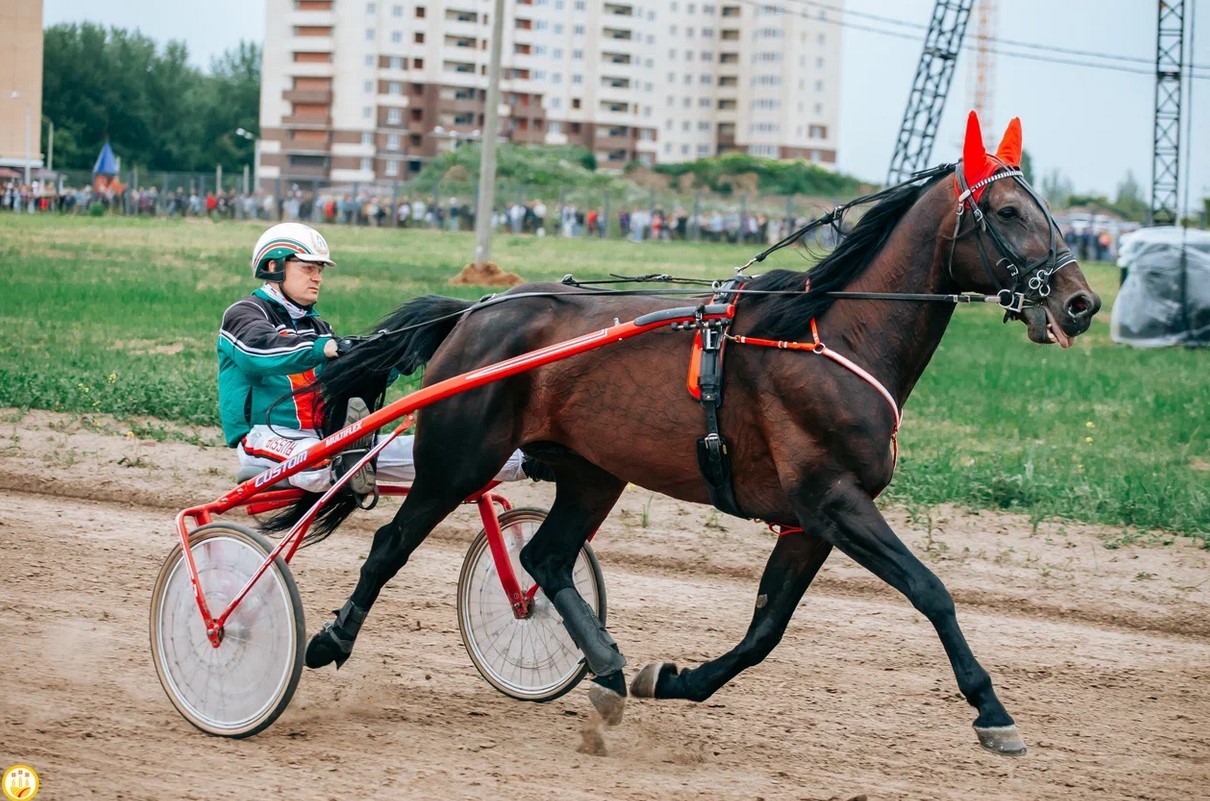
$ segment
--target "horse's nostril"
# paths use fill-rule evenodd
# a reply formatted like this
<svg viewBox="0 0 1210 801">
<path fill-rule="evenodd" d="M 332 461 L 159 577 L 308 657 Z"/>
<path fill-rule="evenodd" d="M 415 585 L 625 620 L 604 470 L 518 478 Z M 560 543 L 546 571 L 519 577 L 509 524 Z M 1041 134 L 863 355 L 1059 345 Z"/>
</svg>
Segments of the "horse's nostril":
<svg viewBox="0 0 1210 801">
<path fill-rule="evenodd" d="M 1078 320 L 1090 317 L 1095 314 L 1098 306 L 1094 298 L 1087 293 L 1081 292 L 1070 299 L 1067 304 L 1067 311 L 1071 318 Z"/>
</svg>

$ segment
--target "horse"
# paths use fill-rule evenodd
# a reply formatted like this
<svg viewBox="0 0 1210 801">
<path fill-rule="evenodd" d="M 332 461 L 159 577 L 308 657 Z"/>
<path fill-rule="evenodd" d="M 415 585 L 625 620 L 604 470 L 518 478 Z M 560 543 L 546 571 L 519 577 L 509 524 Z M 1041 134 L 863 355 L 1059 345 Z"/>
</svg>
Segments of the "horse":
<svg viewBox="0 0 1210 801">
<path fill-rule="evenodd" d="M 899 412 L 938 346 L 954 311 L 953 293 L 985 293 L 1005 307 L 1005 321 L 1021 320 L 1031 342 L 1069 347 L 1101 307 L 1045 204 L 1020 173 L 1020 123 L 1014 119 L 995 154 L 986 152 L 977 118 L 972 111 L 961 161 L 936 168 L 883 193 L 830 254 L 808 271 L 772 270 L 739 288 L 726 344 L 723 398 L 716 422 L 728 441 L 733 497 L 742 516 L 765 521 L 780 531 L 760 579 L 753 616 L 743 639 L 729 652 L 690 669 L 667 660 L 646 665 L 628 687 L 635 697 L 704 701 L 744 670 L 761 662 L 777 646 L 801 598 L 834 547 L 904 595 L 937 631 L 963 696 L 977 713 L 973 723 L 980 745 L 999 754 L 1022 755 L 1027 746 L 958 626 L 953 599 L 940 579 L 915 557 L 890 527 L 873 501 L 892 479 Z M 309 640 L 307 667 L 342 666 L 380 591 L 439 522 L 489 480 L 517 447 L 551 467 L 555 477 L 555 498 L 548 517 L 520 553 L 521 563 L 556 609 L 592 672 L 588 697 L 609 724 L 620 722 L 627 694 L 624 653 L 572 584 L 571 570 L 579 549 L 607 517 L 628 483 L 684 501 L 708 503 L 711 498 L 699 467 L 696 441 L 704 428 L 702 409 L 684 385 L 691 344 L 688 335 L 665 327 L 452 396 L 420 411 L 415 441 L 416 481 L 392 520 L 377 529 L 355 588 L 344 606 Z M 484 304 L 427 295 L 407 302 L 382 322 L 383 330 L 328 365 L 314 387 L 330 404 L 328 429 L 339 428 L 336 411 L 352 391 L 378 396 L 392 370 L 408 373 L 427 363 L 426 385 L 580 335 L 596 326 L 666 309 L 668 299 L 553 284 L 516 287 Z"/>
</svg>

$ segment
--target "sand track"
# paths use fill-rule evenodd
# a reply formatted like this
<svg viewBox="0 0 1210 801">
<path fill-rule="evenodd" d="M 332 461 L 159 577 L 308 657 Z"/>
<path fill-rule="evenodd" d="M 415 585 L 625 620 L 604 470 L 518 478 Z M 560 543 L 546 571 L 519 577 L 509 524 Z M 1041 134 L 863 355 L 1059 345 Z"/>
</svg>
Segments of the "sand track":
<svg viewBox="0 0 1210 801">
<path fill-rule="evenodd" d="M 1031 747 L 1025 759 L 1007 760 L 979 750 L 969 726 L 974 714 L 961 699 L 933 629 L 900 598 L 841 555 L 830 558 L 776 652 L 702 704 L 632 701 L 624 724 L 603 734 L 609 755 L 593 757 L 575 751 L 591 713 L 582 687 L 549 705 L 522 704 L 495 693 L 475 672 L 460 643 L 453 604 L 458 566 L 479 520 L 469 509 L 447 521 L 385 590 L 344 670 L 305 673 L 292 706 L 271 729 L 247 741 L 227 741 L 201 735 L 176 714 L 156 680 L 146 638 L 151 582 L 173 543 L 172 518 L 177 508 L 221 495 L 228 483 L 230 456 L 221 449 L 131 440 L 111 421 L 7 412 L 0 433 L 0 610 L 6 654 L 0 665 L 0 763 L 26 762 L 41 771 L 44 798 L 210 799 L 229 792 L 252 799 L 404 798 L 667 799 L 1042 799 L 1202 799 L 1210 796 L 1210 553 L 1181 538 L 1168 547 L 1105 549 L 1092 527 L 1046 524 L 1034 531 L 1022 517 L 938 511 L 931 534 L 892 509 L 887 517 L 953 592 L 965 632 Z M 670 658 L 688 666 L 724 653 L 742 637 L 771 538 L 755 524 L 719 520 L 710 510 L 630 490 L 595 542 L 608 588 L 611 627 L 635 671 L 649 660 Z M 346 597 L 375 527 L 393 507 L 358 518 L 293 563 L 311 632 Z M 541 485 L 515 485 L 508 494 L 518 504 L 547 505 L 550 489 Z"/>
</svg>

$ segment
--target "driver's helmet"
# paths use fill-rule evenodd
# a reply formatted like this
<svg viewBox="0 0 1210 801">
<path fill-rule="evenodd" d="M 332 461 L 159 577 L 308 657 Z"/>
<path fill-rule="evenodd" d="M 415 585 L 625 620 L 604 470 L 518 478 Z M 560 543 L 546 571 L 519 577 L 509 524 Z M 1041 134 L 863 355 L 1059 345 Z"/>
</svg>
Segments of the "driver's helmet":
<svg viewBox="0 0 1210 801">
<path fill-rule="evenodd" d="M 332 265 L 329 248 L 323 236 L 316 230 L 305 224 L 290 222 L 273 225 L 261 235 L 253 250 L 251 268 L 255 278 L 281 282 L 284 278 L 284 260 L 292 256 L 302 261 Z"/>
</svg>

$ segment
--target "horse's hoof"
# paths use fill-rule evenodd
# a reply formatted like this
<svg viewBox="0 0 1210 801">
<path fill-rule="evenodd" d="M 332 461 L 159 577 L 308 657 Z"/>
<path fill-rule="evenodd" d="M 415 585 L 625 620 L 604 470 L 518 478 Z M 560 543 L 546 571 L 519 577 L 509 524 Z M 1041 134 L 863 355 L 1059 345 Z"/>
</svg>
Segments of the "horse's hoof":
<svg viewBox="0 0 1210 801">
<path fill-rule="evenodd" d="M 334 624 L 329 620 L 318 633 L 311 638 L 305 653 L 305 666 L 311 669 L 317 669 L 332 663 L 339 669 L 347 660 L 351 654 L 354 640 L 340 638 L 334 631 Z"/>
<path fill-rule="evenodd" d="M 665 675 L 675 675 L 678 671 L 676 664 L 667 662 L 653 662 L 646 665 L 636 676 L 631 685 L 631 694 L 637 697 L 656 698 L 659 679 Z"/>
<path fill-rule="evenodd" d="M 607 726 L 616 726 L 622 721 L 625 705 L 625 683 L 619 671 L 606 677 L 606 682 L 598 683 L 600 679 L 594 679 L 588 690 L 589 700 Z M 619 692 L 607 685 L 616 683 L 622 692 Z"/>
<path fill-rule="evenodd" d="M 981 746 L 990 751 L 1007 756 L 1023 756 L 1026 752 L 1027 748 L 1014 723 L 1006 726 L 983 727 L 975 726 L 975 730 Z"/>
</svg>

